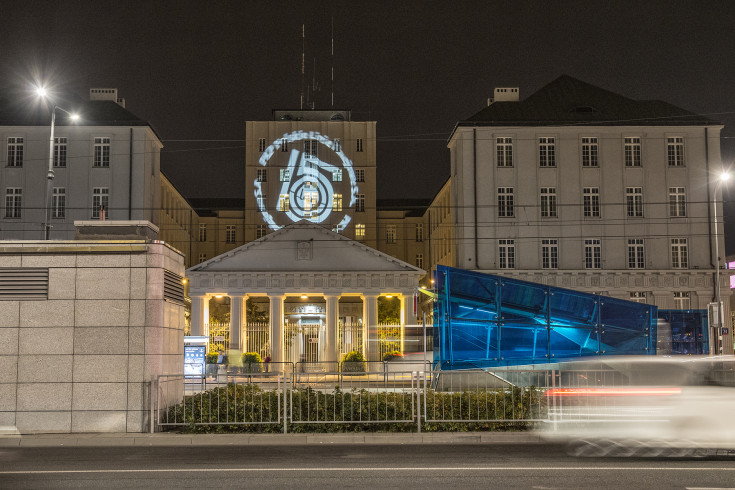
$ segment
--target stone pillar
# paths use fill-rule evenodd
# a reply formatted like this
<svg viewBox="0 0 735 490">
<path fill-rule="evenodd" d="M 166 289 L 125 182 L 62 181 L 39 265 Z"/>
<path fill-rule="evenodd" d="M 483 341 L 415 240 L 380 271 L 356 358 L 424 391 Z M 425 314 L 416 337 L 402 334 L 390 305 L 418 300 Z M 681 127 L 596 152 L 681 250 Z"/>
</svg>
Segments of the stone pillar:
<svg viewBox="0 0 735 490">
<path fill-rule="evenodd" d="M 337 333 L 339 318 L 339 296 L 335 295 L 325 295 L 326 303 L 326 332 L 325 341 L 322 349 L 324 362 L 335 362 L 339 361 L 339 347 L 337 343 L 338 336 Z M 336 369 L 337 365 L 327 367 L 329 370 Z"/>
<path fill-rule="evenodd" d="M 202 336 L 206 335 L 205 329 L 205 325 L 209 323 L 209 297 L 206 295 L 191 295 L 191 300 L 192 302 L 190 319 L 191 323 L 191 336 Z"/>
<path fill-rule="evenodd" d="M 414 326 L 418 323 L 413 311 L 413 295 L 402 294 L 400 295 L 401 309 L 401 340 L 400 345 L 401 349 L 401 353 L 405 353 L 405 329 L 406 325 L 412 325 Z"/>
<path fill-rule="evenodd" d="M 231 350 L 242 351 L 242 328 L 245 317 L 245 295 L 230 295 L 230 324 L 229 349 Z"/>
<path fill-rule="evenodd" d="M 270 356 L 272 362 L 284 362 L 283 341 L 283 310 L 285 295 L 272 294 L 268 294 L 270 303 L 269 310 L 270 332 Z"/>
<path fill-rule="evenodd" d="M 378 295 L 363 295 L 363 350 L 367 361 L 380 361 L 379 356 L 379 350 L 377 330 L 378 326 Z"/>
</svg>

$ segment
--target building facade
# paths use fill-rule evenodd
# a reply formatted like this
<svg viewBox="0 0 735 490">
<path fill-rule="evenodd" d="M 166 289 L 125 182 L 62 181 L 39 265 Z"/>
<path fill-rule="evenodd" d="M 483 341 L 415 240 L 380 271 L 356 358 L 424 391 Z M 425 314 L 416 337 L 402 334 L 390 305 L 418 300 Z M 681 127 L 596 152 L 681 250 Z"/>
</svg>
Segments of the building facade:
<svg viewBox="0 0 735 490">
<path fill-rule="evenodd" d="M 724 237 L 721 228 L 715 236 L 713 202 L 718 216 L 722 216 L 719 176 L 722 170 L 719 123 L 659 101 L 635 101 L 563 75 L 521 102 L 517 89 L 495 89 L 502 96 L 469 119 L 458 123 L 448 142 L 451 155 L 451 203 L 456 241 L 453 267 L 486 272 L 652 304 L 665 309 L 705 309 L 721 293 L 726 305 L 729 292 L 726 274 L 719 274 L 720 284 L 715 281 L 718 260 L 716 249 L 724 257 Z M 732 354 L 732 339 L 727 333 L 723 343 Z"/>
<path fill-rule="evenodd" d="M 75 232 L 73 222 L 77 220 L 102 219 L 158 221 L 160 205 L 160 151 L 163 145 L 151 125 L 125 109 L 123 100 L 117 98 L 117 89 L 90 89 L 90 100 L 71 98 L 54 102 L 65 109 L 56 109 L 53 155 L 50 158 L 50 108 L 42 102 L 33 107 L 18 106 L 5 99 L 0 105 L 0 190 L 2 197 L 0 204 L 0 239 L 43 239 L 45 234 L 44 224 L 49 213 L 50 239 L 73 239 Z M 54 174 L 48 212 L 46 203 L 49 162 Z M 79 120 L 75 124 L 65 111 L 79 113 Z"/>
</svg>

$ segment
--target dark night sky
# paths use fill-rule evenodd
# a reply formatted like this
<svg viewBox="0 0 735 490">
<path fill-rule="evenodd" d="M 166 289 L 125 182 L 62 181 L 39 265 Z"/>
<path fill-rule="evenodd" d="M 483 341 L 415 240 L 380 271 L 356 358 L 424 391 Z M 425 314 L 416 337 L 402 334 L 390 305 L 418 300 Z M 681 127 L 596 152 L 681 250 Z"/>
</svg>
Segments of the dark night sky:
<svg viewBox="0 0 735 490">
<path fill-rule="evenodd" d="M 152 123 L 164 141 L 162 167 L 187 197 L 236 197 L 244 195 L 244 120 L 270 120 L 272 108 L 298 108 L 300 88 L 301 24 L 306 23 L 307 80 L 315 76 L 322 89 L 313 97 L 317 110 L 330 108 L 330 31 L 334 20 L 335 108 L 353 110 L 353 119 L 378 121 L 378 197 L 433 197 L 450 173 L 446 141 L 455 123 L 482 109 L 495 86 L 519 86 L 522 99 L 563 73 L 635 99 L 660 99 L 723 122 L 722 158 L 727 164 L 735 159 L 735 54 L 735 2 L 729 1 L 485 1 L 244 1 L 26 1 L 4 0 L 0 45 L 0 88 L 16 88 L 39 78 L 86 96 L 90 87 L 116 87 L 132 112 Z M 735 221 L 728 222 L 728 251 L 735 254 Z M 735 216 L 735 206 L 728 203 L 725 215 Z"/>
</svg>

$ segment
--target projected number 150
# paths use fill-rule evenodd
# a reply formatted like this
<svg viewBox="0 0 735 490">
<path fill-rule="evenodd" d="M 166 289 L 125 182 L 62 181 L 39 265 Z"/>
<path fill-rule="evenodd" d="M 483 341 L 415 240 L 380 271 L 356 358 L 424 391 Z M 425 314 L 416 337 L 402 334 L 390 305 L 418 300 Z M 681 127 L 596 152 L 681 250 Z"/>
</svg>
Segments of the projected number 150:
<svg viewBox="0 0 735 490">
<path fill-rule="evenodd" d="M 287 217 L 292 222 L 307 220 L 317 223 L 326 222 L 332 213 L 340 213 L 328 220 L 338 228 L 344 230 L 352 218 L 343 211 L 342 192 L 349 190 L 349 203 L 345 209 L 354 206 L 358 190 L 352 163 L 343 152 L 338 140 L 333 140 L 318 132 L 295 131 L 282 136 L 264 150 L 259 160 L 259 165 L 265 167 L 278 165 L 280 184 L 278 196 L 269 196 L 263 187 L 264 182 L 257 178 L 254 182 L 254 193 L 264 220 L 273 231 L 284 226 L 278 224 L 274 214 Z M 287 152 L 287 162 L 284 167 L 283 160 L 277 165 L 274 161 L 276 156 Z M 325 160 L 335 161 L 335 164 L 325 162 Z"/>
</svg>

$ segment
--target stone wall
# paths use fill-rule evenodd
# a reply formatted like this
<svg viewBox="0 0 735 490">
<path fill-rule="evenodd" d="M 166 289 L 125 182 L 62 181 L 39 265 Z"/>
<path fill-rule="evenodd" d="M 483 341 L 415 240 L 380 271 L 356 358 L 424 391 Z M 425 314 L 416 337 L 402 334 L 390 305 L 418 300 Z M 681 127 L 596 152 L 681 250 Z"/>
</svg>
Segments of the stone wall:
<svg viewBox="0 0 735 490">
<path fill-rule="evenodd" d="M 164 269 L 183 276 L 184 266 L 181 254 L 164 244 L 141 241 L 81 242 L 77 241 L 25 242 L 0 242 L 0 274 L 13 268 L 48 268 L 48 294 L 45 300 L 9 299 L 0 292 L 0 426 L 15 426 L 22 433 L 117 432 L 140 432 L 148 430 L 149 422 L 151 376 L 161 374 L 182 374 L 183 367 L 184 306 L 180 302 L 164 298 Z"/>
</svg>

